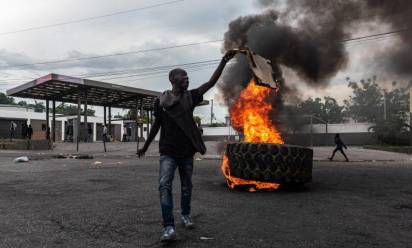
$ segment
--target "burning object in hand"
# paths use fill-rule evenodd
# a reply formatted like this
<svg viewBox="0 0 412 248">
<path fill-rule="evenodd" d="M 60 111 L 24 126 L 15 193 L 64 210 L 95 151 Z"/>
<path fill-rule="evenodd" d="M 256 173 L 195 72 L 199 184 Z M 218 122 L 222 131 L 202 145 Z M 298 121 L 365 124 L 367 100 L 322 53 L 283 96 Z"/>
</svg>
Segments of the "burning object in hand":
<svg viewBox="0 0 412 248">
<path fill-rule="evenodd" d="M 243 54 L 246 56 L 253 76 L 253 80 L 257 86 L 258 85 L 270 88 L 276 91 L 279 91 L 280 85 L 279 80 L 274 80 L 273 74 L 272 65 L 270 61 L 248 49 L 233 49 L 233 50 Z"/>
</svg>

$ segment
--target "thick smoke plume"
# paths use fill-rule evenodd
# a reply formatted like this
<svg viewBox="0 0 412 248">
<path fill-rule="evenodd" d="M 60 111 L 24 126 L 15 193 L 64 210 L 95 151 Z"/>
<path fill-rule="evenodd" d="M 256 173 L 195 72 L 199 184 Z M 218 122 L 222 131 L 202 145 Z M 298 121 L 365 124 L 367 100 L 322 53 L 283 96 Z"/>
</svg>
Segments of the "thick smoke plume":
<svg viewBox="0 0 412 248">
<path fill-rule="evenodd" d="M 404 0 L 308 0 L 257 0 L 258 4 L 266 9 L 262 14 L 239 17 L 231 22 L 228 30 L 225 34 L 223 50 L 247 47 L 259 54 L 271 60 L 275 76 L 282 81 L 282 91 L 280 95 L 268 100 L 279 108 L 279 103 L 283 102 L 281 98 L 285 94 L 295 94 L 296 89 L 287 86 L 287 78 L 283 78 L 281 67 L 287 67 L 292 70 L 310 87 L 326 87 L 329 79 L 346 66 L 349 60 L 345 45 L 345 40 L 350 39 L 361 23 L 372 22 L 386 24 L 392 30 L 405 30 L 394 34 L 399 36 L 400 40 L 399 44 L 381 55 L 381 61 L 385 61 L 380 69 L 387 72 L 405 76 L 412 75 L 411 65 L 412 61 L 412 1 Z M 251 75 L 248 71 L 246 61 L 239 57 L 229 68 L 223 79 L 220 89 L 226 104 L 230 106 L 250 79 Z"/>
</svg>

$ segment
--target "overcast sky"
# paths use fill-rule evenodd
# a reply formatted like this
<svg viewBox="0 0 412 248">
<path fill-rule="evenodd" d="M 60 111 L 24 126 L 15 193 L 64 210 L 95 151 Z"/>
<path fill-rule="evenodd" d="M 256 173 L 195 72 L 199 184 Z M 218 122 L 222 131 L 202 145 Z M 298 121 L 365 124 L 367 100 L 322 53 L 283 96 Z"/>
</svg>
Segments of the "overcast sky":
<svg viewBox="0 0 412 248">
<path fill-rule="evenodd" d="M 162 0 L 151 1 L 131 0 L 104 1 L 100 0 L 0 0 L 0 91 L 4 92 L 9 89 L 43 75 L 53 73 L 68 75 L 76 75 L 127 70 L 149 67 L 180 64 L 217 59 L 221 59 L 221 42 L 208 43 L 185 47 L 101 58 L 97 59 L 38 65 L 30 65 L 13 68 L 8 66 L 82 57 L 86 57 L 128 52 L 222 39 L 230 21 L 242 15 L 255 14 L 261 12 L 253 0 L 186 0 L 182 1 Z M 331 87 L 324 89 L 309 89 L 301 91 L 303 96 L 333 96 L 341 102 L 350 92 L 344 77 L 349 76 L 356 80 L 372 76 L 369 72 L 373 70 L 374 56 L 370 49 L 383 50 L 392 41 L 381 41 L 378 43 L 351 45 L 347 47 L 350 59 L 349 65 L 331 80 Z M 166 73 L 132 77 L 127 74 L 122 74 L 116 78 L 106 76 L 92 79 L 159 91 L 171 88 Z M 194 69 L 188 69 L 191 89 L 208 80 L 216 65 Z M 217 120 L 222 122 L 227 114 L 225 106 L 215 106 Z M 134 11 L 63 25 L 55 25 L 134 9 Z M 203 122 L 209 122 L 209 107 L 198 108 L 196 114 L 205 118 Z M 218 101 L 217 90 L 213 89 L 204 98 Z M 140 10 L 136 9 L 153 6 L 157 4 L 165 4 L 160 6 Z M 294 84 L 300 84 L 299 79 L 290 77 Z M 359 32 L 374 32 L 372 27 Z M 48 25 L 52 27 L 35 29 Z M 20 31 L 25 29 L 33 29 L 28 31 Z M 102 112 L 96 107 L 97 113 Z"/>
</svg>

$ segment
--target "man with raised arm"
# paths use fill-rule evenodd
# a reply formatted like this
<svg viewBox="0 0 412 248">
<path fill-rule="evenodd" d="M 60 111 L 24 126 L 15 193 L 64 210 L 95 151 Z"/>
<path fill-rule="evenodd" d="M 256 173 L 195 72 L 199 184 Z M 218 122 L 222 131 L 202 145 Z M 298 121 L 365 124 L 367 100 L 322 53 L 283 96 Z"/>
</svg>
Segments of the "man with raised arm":
<svg viewBox="0 0 412 248">
<path fill-rule="evenodd" d="M 199 130 L 193 117 L 194 108 L 203 100 L 203 95 L 216 84 L 226 64 L 236 53 L 236 51 L 228 51 L 222 58 L 220 63 L 208 82 L 195 89 L 188 90 L 189 83 L 189 79 L 185 70 L 179 68 L 169 71 L 169 79 L 172 85 L 172 90 L 167 90 L 156 100 L 155 109 L 155 121 L 144 145 L 137 153 L 139 157 L 143 156 L 158 132 L 160 128 L 161 130 L 159 145 L 160 159 L 159 184 L 160 202 L 163 220 L 163 232 L 161 237 L 161 241 L 170 241 L 176 239 L 175 225 L 173 211 L 172 184 L 176 168 L 178 168 L 181 182 L 181 220 L 184 227 L 188 229 L 194 228 L 194 224 L 190 216 L 191 208 L 192 181 L 193 163 L 193 155 L 197 152 L 203 154 L 207 151 Z"/>
</svg>

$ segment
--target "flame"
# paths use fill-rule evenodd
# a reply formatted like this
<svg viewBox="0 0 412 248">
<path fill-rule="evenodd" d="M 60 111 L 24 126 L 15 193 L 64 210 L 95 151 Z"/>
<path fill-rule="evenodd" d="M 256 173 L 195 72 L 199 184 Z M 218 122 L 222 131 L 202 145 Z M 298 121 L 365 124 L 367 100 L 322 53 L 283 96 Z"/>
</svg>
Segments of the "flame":
<svg viewBox="0 0 412 248">
<path fill-rule="evenodd" d="M 243 133 L 245 142 L 254 142 L 271 143 L 282 144 L 284 143 L 279 132 L 275 128 L 269 117 L 269 114 L 272 109 L 272 105 L 264 100 L 271 94 L 273 90 L 269 88 L 256 85 L 252 79 L 248 84 L 247 88 L 242 91 L 238 100 L 234 103 L 230 109 L 230 116 L 233 127 Z"/>
<path fill-rule="evenodd" d="M 237 178 L 233 176 L 231 176 L 229 167 L 228 162 L 228 157 L 224 154 L 223 161 L 221 167 L 222 172 L 225 177 L 227 181 L 227 185 L 231 188 L 233 189 L 237 186 L 244 185 L 248 186 L 248 191 L 250 192 L 254 192 L 257 190 L 269 190 L 267 191 L 275 190 L 279 188 L 280 184 L 264 182 L 255 181 L 253 180 L 248 180 Z"/>
<path fill-rule="evenodd" d="M 272 105 L 265 101 L 270 94 L 273 94 L 273 90 L 269 88 L 256 85 L 252 79 L 246 88 L 242 91 L 238 100 L 234 103 L 230 109 L 230 115 L 232 126 L 237 130 L 244 134 L 244 142 L 253 142 L 270 143 L 283 144 L 284 142 L 280 134 L 270 119 L 269 114 L 272 109 Z M 227 181 L 228 186 L 231 188 L 241 185 L 249 186 L 249 191 L 251 192 L 262 189 L 267 190 L 274 190 L 279 188 L 279 184 L 240 179 L 232 176 L 230 173 L 228 157 L 224 155 L 221 169 Z"/>
</svg>

